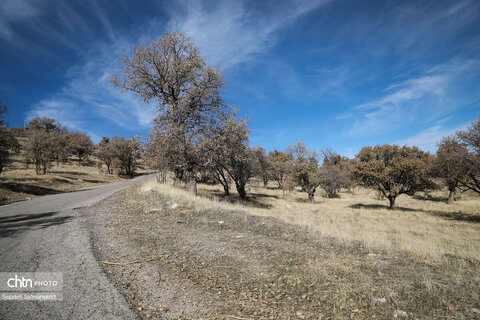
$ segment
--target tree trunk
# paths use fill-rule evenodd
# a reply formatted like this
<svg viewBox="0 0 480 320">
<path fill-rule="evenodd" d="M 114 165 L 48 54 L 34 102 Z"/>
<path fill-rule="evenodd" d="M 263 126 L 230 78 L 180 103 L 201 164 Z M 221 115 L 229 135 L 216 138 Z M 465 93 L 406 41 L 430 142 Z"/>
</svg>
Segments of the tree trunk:
<svg viewBox="0 0 480 320">
<path fill-rule="evenodd" d="M 389 195 L 388 198 L 389 202 L 390 206 L 389 204 L 389 209 L 395 209 L 395 203 L 396 197 L 394 196 Z"/>
<path fill-rule="evenodd" d="M 240 198 L 243 200 L 245 200 L 247 198 L 247 194 L 245 189 L 245 185 L 243 184 L 237 184 L 236 182 L 236 188 Z"/>
<path fill-rule="evenodd" d="M 268 180 L 267 179 L 263 179 L 263 184 L 264 188 L 267 188 L 268 184 Z"/>
<path fill-rule="evenodd" d="M 312 203 L 314 203 L 314 200 L 315 190 L 311 191 L 309 191 L 308 194 L 308 201 Z"/>
<path fill-rule="evenodd" d="M 189 193 L 194 196 L 198 195 L 197 194 L 197 181 L 194 172 L 188 171 L 190 172 L 187 172 L 188 183 L 189 189 Z"/>
<path fill-rule="evenodd" d="M 449 191 L 450 191 L 449 196 L 447 202 L 447 204 L 452 205 L 454 203 L 454 199 L 456 194 L 456 188 L 454 187 L 452 188 L 450 188 Z"/>
<path fill-rule="evenodd" d="M 229 188 L 229 187 L 228 183 L 225 183 L 224 185 L 223 183 L 224 193 L 226 196 L 230 195 Z"/>
</svg>

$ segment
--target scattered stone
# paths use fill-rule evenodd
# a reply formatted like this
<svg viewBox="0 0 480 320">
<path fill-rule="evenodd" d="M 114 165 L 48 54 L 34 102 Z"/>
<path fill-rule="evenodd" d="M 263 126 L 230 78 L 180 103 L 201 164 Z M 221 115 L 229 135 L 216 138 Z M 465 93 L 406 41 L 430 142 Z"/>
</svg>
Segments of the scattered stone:
<svg viewBox="0 0 480 320">
<path fill-rule="evenodd" d="M 288 203 L 287 205 L 287 208 L 290 209 L 291 209 L 291 207 Z"/>
<path fill-rule="evenodd" d="M 368 253 L 367 256 L 372 257 L 374 257 L 378 254 L 372 253 Z"/>
<path fill-rule="evenodd" d="M 386 301 L 386 298 L 374 298 L 373 300 L 376 302 L 382 303 L 386 303 L 387 299 Z"/>
<path fill-rule="evenodd" d="M 394 318 L 396 318 L 400 317 L 404 318 L 408 317 L 408 316 L 407 312 L 400 310 L 395 310 L 395 311 L 393 315 Z"/>
<path fill-rule="evenodd" d="M 239 235 L 235 237 L 238 239 L 239 238 L 243 238 L 245 236 L 243 235 Z"/>
<path fill-rule="evenodd" d="M 218 221 L 218 224 L 224 224 L 224 221 Z"/>
<path fill-rule="evenodd" d="M 382 267 L 386 266 L 386 262 L 384 261 L 380 261 L 382 260 L 378 261 L 377 261 L 376 265 L 380 267 Z"/>
<path fill-rule="evenodd" d="M 176 209 L 178 206 L 177 202 L 176 204 L 175 202 L 173 205 L 172 203 L 171 209 Z"/>
<path fill-rule="evenodd" d="M 145 189 L 144 188 L 144 192 L 149 192 L 153 190 L 151 189 L 153 188 L 149 187 Z"/>
<path fill-rule="evenodd" d="M 480 310 L 476 308 L 473 308 L 471 309 L 473 313 L 480 314 Z"/>
</svg>

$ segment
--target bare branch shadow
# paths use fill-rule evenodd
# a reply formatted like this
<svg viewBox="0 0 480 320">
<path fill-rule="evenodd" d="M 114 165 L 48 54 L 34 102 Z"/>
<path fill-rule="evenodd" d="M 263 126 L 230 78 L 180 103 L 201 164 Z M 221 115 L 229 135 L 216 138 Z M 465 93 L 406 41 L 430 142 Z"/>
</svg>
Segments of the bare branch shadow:
<svg viewBox="0 0 480 320">
<path fill-rule="evenodd" d="M 73 216 L 55 216 L 60 212 L 48 212 L 46 213 L 22 214 L 8 216 L 4 217 L 0 217 L 0 238 L 9 237 L 29 230 L 33 230 L 47 228 L 51 226 L 59 225 L 67 222 L 74 218 Z"/>
<path fill-rule="evenodd" d="M 55 189 L 51 188 L 38 186 L 36 185 L 21 183 L 7 182 L 9 183 L 2 183 L 0 184 L 0 188 L 1 188 L 16 192 L 20 192 L 28 194 L 37 195 L 49 195 L 61 193 L 61 192 Z"/>
</svg>

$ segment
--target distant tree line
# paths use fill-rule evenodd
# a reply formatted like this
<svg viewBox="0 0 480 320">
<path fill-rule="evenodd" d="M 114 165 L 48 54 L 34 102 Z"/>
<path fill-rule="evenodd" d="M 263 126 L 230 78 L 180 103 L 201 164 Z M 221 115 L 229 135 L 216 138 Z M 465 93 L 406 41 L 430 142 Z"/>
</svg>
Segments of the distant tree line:
<svg viewBox="0 0 480 320">
<path fill-rule="evenodd" d="M 8 129 L 4 117 L 7 111 L 6 106 L 0 105 L 0 174 L 7 163 L 11 162 L 14 155 L 21 153 L 26 165 L 33 165 L 37 174 L 46 174 L 52 163 L 68 163 L 74 155 L 79 163 L 88 162 L 90 157 L 94 155 L 100 160 L 99 164 L 105 164 L 108 173 L 113 175 L 113 168 L 126 175 L 133 175 L 142 152 L 140 137 L 134 137 L 128 140 L 122 137 L 104 138 L 96 147 L 86 132 L 70 131 L 53 118 L 43 117 L 37 117 L 28 121 L 28 125 L 25 129 L 14 128 Z M 22 139 L 24 143 L 19 143 L 18 138 Z"/>
</svg>

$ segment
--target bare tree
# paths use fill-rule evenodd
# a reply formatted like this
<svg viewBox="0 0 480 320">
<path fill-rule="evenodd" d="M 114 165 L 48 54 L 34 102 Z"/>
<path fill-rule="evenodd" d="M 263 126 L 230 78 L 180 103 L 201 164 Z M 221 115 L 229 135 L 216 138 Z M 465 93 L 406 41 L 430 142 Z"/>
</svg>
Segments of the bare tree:
<svg viewBox="0 0 480 320">
<path fill-rule="evenodd" d="M 110 145 L 110 139 L 107 137 L 103 137 L 101 142 L 98 145 L 96 150 L 96 154 L 97 158 L 105 164 L 107 168 L 107 173 L 109 174 L 113 174 L 113 162 L 116 156 L 115 152 L 114 147 L 111 143 Z"/>
<path fill-rule="evenodd" d="M 85 160 L 87 158 L 92 154 L 94 149 L 94 145 L 90 137 L 84 132 L 74 132 L 69 134 L 69 145 L 71 152 L 79 158 L 79 161 Z"/>
<path fill-rule="evenodd" d="M 365 187 L 372 187 L 381 191 L 384 196 L 390 201 L 389 209 L 395 208 L 395 199 L 401 194 L 407 194 L 412 196 L 418 191 L 422 191 L 430 188 L 434 188 L 435 184 L 430 179 L 429 172 L 429 168 L 432 156 L 416 147 L 412 147 L 393 145 L 382 145 L 384 146 L 367 147 L 363 147 L 356 156 L 357 160 L 356 166 L 353 172 L 354 177 Z"/>
<path fill-rule="evenodd" d="M 432 176 L 442 178 L 449 191 L 449 194 L 447 202 L 449 204 L 453 204 L 456 193 L 456 190 L 459 184 L 459 181 L 463 181 L 466 177 L 466 168 L 467 166 L 466 161 L 468 157 L 468 150 L 465 144 L 461 143 L 454 137 L 444 137 L 438 145 L 436 156 L 432 164 Z"/>
<path fill-rule="evenodd" d="M 281 190 L 283 187 L 283 183 L 288 175 L 292 169 L 292 159 L 289 154 L 278 150 L 274 150 L 268 154 L 267 159 L 269 166 L 270 173 L 269 174 L 272 179 L 278 183 L 278 186 Z"/>
<path fill-rule="evenodd" d="M 196 171 L 205 164 L 205 158 L 201 151 L 201 146 L 205 139 L 205 134 L 212 128 L 216 127 L 218 122 L 224 120 L 224 113 L 228 109 L 223 103 L 220 92 L 224 85 L 222 74 L 214 67 L 208 66 L 191 39 L 184 34 L 175 31 L 167 34 L 162 38 L 151 42 L 146 46 L 139 45 L 135 50 L 132 57 L 124 56 L 122 60 L 123 72 L 118 76 L 114 76 L 111 80 L 113 84 L 126 91 L 131 91 L 142 97 L 145 102 L 154 101 L 157 105 L 157 111 L 158 115 L 154 121 L 154 125 L 151 143 L 164 142 L 171 144 L 169 148 L 176 163 L 169 168 L 173 171 L 185 173 L 189 182 L 190 192 L 196 194 Z"/>
<path fill-rule="evenodd" d="M 340 189 L 347 186 L 349 175 L 349 159 L 343 158 L 338 154 L 329 149 L 321 150 L 324 158 L 322 167 L 320 169 L 320 186 L 324 189 L 325 193 L 328 198 L 334 198 L 338 197 L 338 193 Z"/>
<path fill-rule="evenodd" d="M 463 159 L 459 159 L 459 161 L 463 161 L 464 174 L 462 178 L 458 179 L 459 187 L 463 190 L 470 190 L 480 194 L 480 118 L 471 124 L 467 129 L 458 131 L 456 135 L 460 141 L 466 146 L 469 152 L 467 154 Z"/>
<path fill-rule="evenodd" d="M 130 139 L 126 139 L 123 137 L 115 137 L 109 143 L 114 152 L 115 156 L 114 161 L 116 160 L 119 166 L 126 175 L 132 176 L 134 173 L 137 166 L 137 161 L 141 155 L 141 145 L 139 137 L 134 137 Z"/>
<path fill-rule="evenodd" d="M 290 175 L 290 179 L 297 185 L 301 187 L 302 191 L 307 192 L 309 201 L 313 203 L 316 190 L 321 182 L 321 174 L 319 164 L 319 156 L 314 149 L 308 149 L 303 142 L 298 142 L 292 146 L 288 146 L 286 152 L 292 157 L 293 165 Z"/>
<path fill-rule="evenodd" d="M 7 107 L 1 104 L 1 99 L 0 101 L 0 174 L 2 173 L 4 166 L 10 162 L 11 158 L 14 154 L 19 152 L 20 148 L 20 145 L 17 140 L 14 136 L 7 128 L 7 124 L 5 121 L 4 116 L 7 111 Z"/>
<path fill-rule="evenodd" d="M 248 145 L 248 128 L 246 119 L 237 119 L 236 113 L 225 121 L 218 127 L 214 137 L 207 141 L 206 145 L 211 155 L 209 161 L 214 169 L 216 179 L 223 185 L 226 195 L 229 191 L 229 181 L 225 174 L 226 171 L 234 182 L 235 186 L 240 198 L 243 200 L 247 198 L 246 185 L 249 179 L 253 175 L 254 159 L 253 151 Z"/>
<path fill-rule="evenodd" d="M 257 147 L 253 149 L 253 153 L 254 159 L 253 168 L 255 175 L 261 179 L 264 187 L 268 187 L 268 182 L 272 179 L 271 173 L 272 171 L 270 165 L 270 164 L 267 158 L 265 149 L 262 147 Z"/>
<path fill-rule="evenodd" d="M 28 132 L 26 142 L 24 147 L 25 151 L 25 157 L 28 163 L 34 163 L 37 175 L 41 173 L 46 174 L 49 163 L 57 158 L 58 143 L 60 136 L 66 133 L 66 129 L 61 126 L 55 119 L 45 117 L 41 118 L 37 117 L 28 122 L 30 130 Z"/>
</svg>

